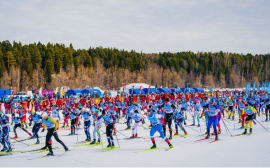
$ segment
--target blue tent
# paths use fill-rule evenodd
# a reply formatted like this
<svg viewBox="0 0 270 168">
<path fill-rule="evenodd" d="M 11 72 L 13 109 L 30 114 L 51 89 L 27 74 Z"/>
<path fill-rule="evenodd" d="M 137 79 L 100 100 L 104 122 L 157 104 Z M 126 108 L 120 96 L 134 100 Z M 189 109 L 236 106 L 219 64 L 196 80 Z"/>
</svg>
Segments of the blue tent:
<svg viewBox="0 0 270 168">
<path fill-rule="evenodd" d="M 145 94 L 148 94 L 148 91 L 149 93 L 150 94 L 152 94 L 154 92 L 155 93 L 159 93 L 159 91 L 155 88 L 150 88 L 150 93 L 149 91 L 149 88 L 145 88 L 141 90 L 144 90 Z"/>
<path fill-rule="evenodd" d="M 134 95 L 139 94 L 140 94 L 140 89 L 133 89 L 133 93 Z M 141 93 L 141 94 L 145 94 L 145 92 L 142 88 Z M 132 89 L 129 89 L 129 94 L 132 94 Z"/>
<path fill-rule="evenodd" d="M 71 89 L 67 91 L 66 94 L 73 95 L 71 94 L 77 95 L 75 94 L 81 93 L 82 89 Z"/>
<path fill-rule="evenodd" d="M 195 91 L 193 88 L 181 88 L 181 90 L 180 88 L 181 92 L 191 92 L 191 93 Z"/>
<path fill-rule="evenodd" d="M 175 93 L 181 92 L 181 89 L 179 88 L 173 88 L 171 89 L 172 93 L 174 93 L 177 92 Z"/>
<path fill-rule="evenodd" d="M 0 97 L 2 97 L 3 95 L 3 97 L 7 95 L 11 95 L 11 90 L 9 89 L 0 89 Z"/>
<path fill-rule="evenodd" d="M 159 88 L 158 90 L 161 94 L 161 92 L 166 93 L 171 93 L 171 90 L 168 88 Z"/>
<path fill-rule="evenodd" d="M 204 92 L 204 89 L 200 88 L 192 88 L 196 91 L 194 92 Z"/>
<path fill-rule="evenodd" d="M 99 96 L 102 95 L 101 91 L 97 89 L 85 89 L 81 91 L 81 94 L 88 94 L 91 93 L 89 94 L 95 93 L 93 94 L 98 93 Z"/>
</svg>

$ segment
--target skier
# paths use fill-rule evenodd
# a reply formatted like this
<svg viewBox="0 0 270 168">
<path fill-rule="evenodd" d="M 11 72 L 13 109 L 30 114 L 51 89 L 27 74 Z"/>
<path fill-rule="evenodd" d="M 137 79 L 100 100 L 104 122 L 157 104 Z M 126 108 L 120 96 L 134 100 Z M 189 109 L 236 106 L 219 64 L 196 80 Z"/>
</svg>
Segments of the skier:
<svg viewBox="0 0 270 168">
<path fill-rule="evenodd" d="M 95 111 L 92 111 L 94 125 L 93 136 L 94 139 L 93 140 L 90 144 L 93 145 L 91 144 L 96 144 L 96 134 L 98 134 L 98 139 L 97 143 L 98 143 L 102 142 L 100 140 L 100 135 L 99 131 L 101 128 L 103 124 L 103 120 L 104 121 L 102 117 L 102 115 L 100 111 L 101 110 L 96 109 Z"/>
<path fill-rule="evenodd" d="M 165 135 L 162 129 L 159 118 L 163 117 L 162 116 L 156 113 L 155 109 L 152 109 L 151 112 L 147 112 L 148 116 L 147 116 L 152 126 L 150 132 L 150 137 L 153 144 L 153 146 L 149 149 L 155 149 L 156 147 L 156 145 L 154 137 L 155 132 L 159 132 L 161 137 L 166 141 L 170 148 L 173 148 L 172 144 L 169 141 Z"/>
<path fill-rule="evenodd" d="M 210 127 L 213 123 L 213 126 L 215 134 L 215 140 L 218 140 L 218 133 L 216 127 L 217 127 L 218 119 L 218 115 L 219 115 L 218 113 L 220 112 L 221 108 L 220 106 L 215 105 L 215 101 L 216 100 L 212 99 L 211 98 L 210 103 L 206 108 L 206 109 L 209 113 L 209 119 L 207 127 L 207 137 L 206 135 L 205 139 L 209 139 L 210 137 Z"/>
<path fill-rule="evenodd" d="M 82 110 L 80 114 L 78 115 L 82 115 L 84 119 L 84 129 L 86 137 L 86 140 L 84 141 L 91 141 L 91 136 L 89 131 L 91 124 L 91 119 L 90 121 L 91 117 L 91 113 L 84 108 L 82 108 Z"/>
<path fill-rule="evenodd" d="M 171 128 L 173 117 L 173 113 L 175 106 L 173 105 L 169 102 L 169 98 L 166 98 L 165 102 L 166 103 L 162 105 L 163 110 L 165 110 L 165 123 L 163 125 L 163 129 L 165 137 L 166 135 L 166 125 L 168 124 L 170 135 L 169 139 L 172 139 L 172 126 Z"/>
<path fill-rule="evenodd" d="M 133 111 L 130 112 L 131 116 L 130 114 L 131 117 L 135 122 L 133 126 L 132 127 L 132 136 L 129 138 L 137 138 L 138 136 L 137 132 L 137 128 L 140 124 L 142 121 L 142 117 L 139 113 L 138 110 L 135 110 L 133 114 Z"/>
<path fill-rule="evenodd" d="M 47 132 L 45 144 L 47 148 L 48 147 L 50 152 L 46 155 L 49 156 L 53 156 L 53 153 L 51 143 L 50 145 L 49 141 L 53 135 L 55 139 L 58 142 L 64 147 L 65 151 L 68 151 L 68 149 L 66 145 L 59 139 L 57 132 L 56 132 L 58 127 L 58 123 L 51 117 L 49 117 L 47 113 L 43 113 L 42 115 L 43 121 L 42 119 L 43 124 L 43 128 L 42 132 L 44 132 L 45 128 L 47 127 L 48 132 Z"/>
<path fill-rule="evenodd" d="M 107 116 L 105 110 L 103 110 L 102 113 L 102 117 L 107 125 L 106 126 L 106 134 L 108 142 L 108 144 L 107 148 L 111 147 L 112 148 L 116 147 L 114 145 L 113 137 L 112 134 L 114 129 L 113 124 L 113 120 L 110 114 L 111 113 L 107 113 Z"/>
<path fill-rule="evenodd" d="M 245 130 L 243 134 L 246 134 L 247 132 L 247 128 L 249 123 L 250 129 L 250 134 L 252 134 L 252 125 L 253 127 L 252 121 L 254 118 L 257 112 L 257 111 L 254 107 L 250 106 L 247 104 L 246 104 L 244 109 L 243 109 L 246 115 L 247 115 L 245 123 Z"/>
<path fill-rule="evenodd" d="M 2 148 L 1 152 L 5 151 L 8 152 L 12 151 L 11 144 L 9 140 L 9 134 L 10 130 L 8 118 L 1 110 L 0 112 L 0 122 L 1 126 L 0 133 L 1 137 L 0 138 L 2 139 L 0 139 L 2 146 L 3 144 L 3 150 Z M 7 148 L 8 145 L 8 150 Z M 7 147 L 6 145 L 7 143 Z"/>
<path fill-rule="evenodd" d="M 32 139 L 36 137 L 37 139 L 36 145 L 37 144 L 41 143 L 39 141 L 39 139 L 38 132 L 41 126 L 42 117 L 33 110 L 32 110 L 31 114 L 31 118 L 29 126 L 31 126 L 33 120 L 34 124 L 34 126 L 33 126 L 32 130 L 33 136 L 29 139 Z"/>
<path fill-rule="evenodd" d="M 17 128 L 19 127 L 20 128 L 28 134 L 29 134 L 31 138 L 32 136 L 32 134 L 27 131 L 27 130 L 22 127 L 21 122 L 20 124 L 21 118 L 20 119 L 19 114 L 14 114 L 13 112 L 12 117 L 12 121 L 11 125 L 13 125 L 14 122 L 15 124 L 13 128 L 13 131 L 15 135 L 16 136 L 12 139 L 18 138 L 16 131 Z"/>
<path fill-rule="evenodd" d="M 192 116 L 193 118 L 193 124 L 190 126 L 195 126 L 195 119 L 197 116 L 198 126 L 199 128 L 200 126 L 200 118 L 199 120 L 200 113 L 200 109 L 201 107 L 197 101 L 198 100 L 194 100 L 194 109 L 195 107 L 194 111 L 194 115 Z"/>
<path fill-rule="evenodd" d="M 186 136 L 187 134 L 187 133 L 183 126 L 184 120 L 185 120 L 184 115 L 185 108 L 181 108 L 180 110 L 176 110 L 174 114 L 175 122 L 176 134 L 174 135 L 178 135 L 178 126 L 180 127 Z"/>
<path fill-rule="evenodd" d="M 74 135 L 75 133 L 75 125 L 77 116 L 75 112 L 75 109 L 72 109 L 74 110 L 70 112 L 71 126 L 71 133 L 68 135 Z"/>
</svg>

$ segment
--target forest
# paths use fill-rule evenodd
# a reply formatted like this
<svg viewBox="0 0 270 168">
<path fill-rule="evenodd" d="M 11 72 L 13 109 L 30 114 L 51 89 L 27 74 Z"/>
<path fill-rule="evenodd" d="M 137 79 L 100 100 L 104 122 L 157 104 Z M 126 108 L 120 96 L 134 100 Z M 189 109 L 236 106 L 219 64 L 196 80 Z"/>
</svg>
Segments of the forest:
<svg viewBox="0 0 270 168">
<path fill-rule="evenodd" d="M 137 52 L 133 50 L 129 51 L 122 49 L 97 47 L 95 48 L 90 47 L 87 49 L 74 49 L 72 44 L 65 46 L 64 44 L 54 43 L 43 44 L 39 42 L 22 46 L 21 42 L 15 42 L 11 43 L 7 40 L 0 43 L 0 88 L 10 89 L 12 87 L 16 87 L 17 91 L 22 90 L 27 86 L 31 88 L 55 89 L 57 87 L 67 86 L 71 89 L 81 88 L 80 89 L 99 87 L 104 90 L 117 89 L 125 84 L 132 83 L 145 83 L 160 87 L 197 87 L 208 88 L 212 87 L 225 88 L 245 87 L 247 83 L 252 82 L 260 83 L 269 81 L 270 77 L 270 54 L 257 54 L 255 55 L 249 54 L 221 52 L 199 52 L 183 51 L 175 53 L 166 52 L 160 53 L 149 53 Z"/>
</svg>

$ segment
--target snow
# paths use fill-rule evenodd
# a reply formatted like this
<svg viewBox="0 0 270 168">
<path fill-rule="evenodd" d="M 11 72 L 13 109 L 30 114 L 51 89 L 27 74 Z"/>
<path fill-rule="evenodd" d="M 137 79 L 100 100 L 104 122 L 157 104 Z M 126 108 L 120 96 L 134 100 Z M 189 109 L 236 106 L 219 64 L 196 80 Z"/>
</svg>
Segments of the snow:
<svg viewBox="0 0 270 168">
<path fill-rule="evenodd" d="M 119 141 L 116 140 L 116 136 L 114 136 L 116 146 L 120 145 L 120 149 L 104 152 L 96 150 L 103 146 L 87 147 L 88 146 L 79 147 L 74 147 L 78 141 L 82 141 L 86 139 L 83 128 L 76 131 L 81 135 L 65 136 L 71 132 L 68 130 L 59 130 L 58 134 L 61 140 L 69 147 L 70 151 L 61 156 L 55 156 L 32 160 L 27 159 L 46 155 L 48 152 L 38 153 L 15 153 L 11 156 L 1 156 L 1 167 L 54 167 L 60 166 L 71 167 L 108 167 L 135 167 L 140 166 L 149 167 L 147 166 L 156 167 L 172 167 L 176 166 L 180 167 L 202 167 L 200 166 L 209 167 L 232 167 L 248 167 L 252 166 L 256 167 L 269 166 L 268 160 L 270 152 L 269 141 L 269 134 L 260 124 L 253 125 L 253 134 L 233 137 L 226 133 L 224 125 L 221 120 L 221 125 L 222 133 L 219 135 L 220 141 L 212 143 L 208 140 L 197 142 L 194 141 L 205 137 L 200 135 L 206 132 L 205 122 L 201 119 L 201 129 L 197 127 L 193 127 L 197 132 L 188 127 L 184 127 L 189 134 L 186 138 L 178 136 L 174 136 L 171 142 L 175 148 L 166 152 L 165 150 L 168 146 L 162 138 L 156 138 L 157 147 L 167 147 L 165 148 L 146 152 L 134 153 L 137 151 L 148 149 L 152 146 L 151 140 L 142 138 L 131 140 L 123 140 L 124 136 L 118 133 L 117 137 Z M 27 146 L 22 143 L 13 143 L 13 151 L 23 151 L 41 148 L 45 144 L 32 146 Z M 242 133 L 244 130 L 237 130 L 240 126 L 237 120 L 233 121 L 225 122 L 229 128 L 230 132 L 234 135 Z M 52 138 L 53 147 L 59 147 L 60 149 L 54 151 L 54 154 L 61 154 L 65 152 L 62 146 Z M 149 137 L 149 129 L 145 129 L 141 126 L 138 130 L 138 136 Z M 266 116 L 257 117 L 257 121 L 264 125 L 268 130 L 270 126 L 270 122 L 261 122 Z M 19 129 L 17 129 L 18 136 L 22 139 L 29 137 L 26 133 Z M 116 130 L 122 130 L 126 128 L 126 124 L 116 124 Z M 131 130 L 119 131 L 129 137 L 132 132 Z M 26 144 L 33 144 L 37 141 L 34 139 L 23 142 Z M 107 145 L 106 135 L 102 135 L 102 141 Z M 46 136 L 46 132 L 39 132 L 39 136 Z M 187 120 L 187 126 L 192 124 L 191 120 Z M 40 138 L 41 143 L 45 143 L 45 138 Z M 15 133 L 11 132 L 9 136 L 13 137 Z M 93 125 L 90 129 L 92 135 Z M 103 125 L 102 129 L 105 133 L 105 128 Z M 157 132 L 154 136 L 159 136 Z M 147 122 L 144 126 L 149 125 Z M 179 133 L 184 134 L 180 130 Z M 167 136 L 170 134 L 167 131 Z M 173 130 L 175 130 L 174 123 Z"/>
</svg>

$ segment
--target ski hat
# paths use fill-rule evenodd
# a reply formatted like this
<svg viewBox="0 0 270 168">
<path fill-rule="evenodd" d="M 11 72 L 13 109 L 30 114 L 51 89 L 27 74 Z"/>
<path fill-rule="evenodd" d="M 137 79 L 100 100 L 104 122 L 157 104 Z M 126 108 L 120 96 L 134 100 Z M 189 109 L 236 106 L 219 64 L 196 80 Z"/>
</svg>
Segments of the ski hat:
<svg viewBox="0 0 270 168">
<path fill-rule="evenodd" d="M 46 117 L 47 116 L 49 115 L 45 112 L 42 114 L 42 118 Z"/>
</svg>

